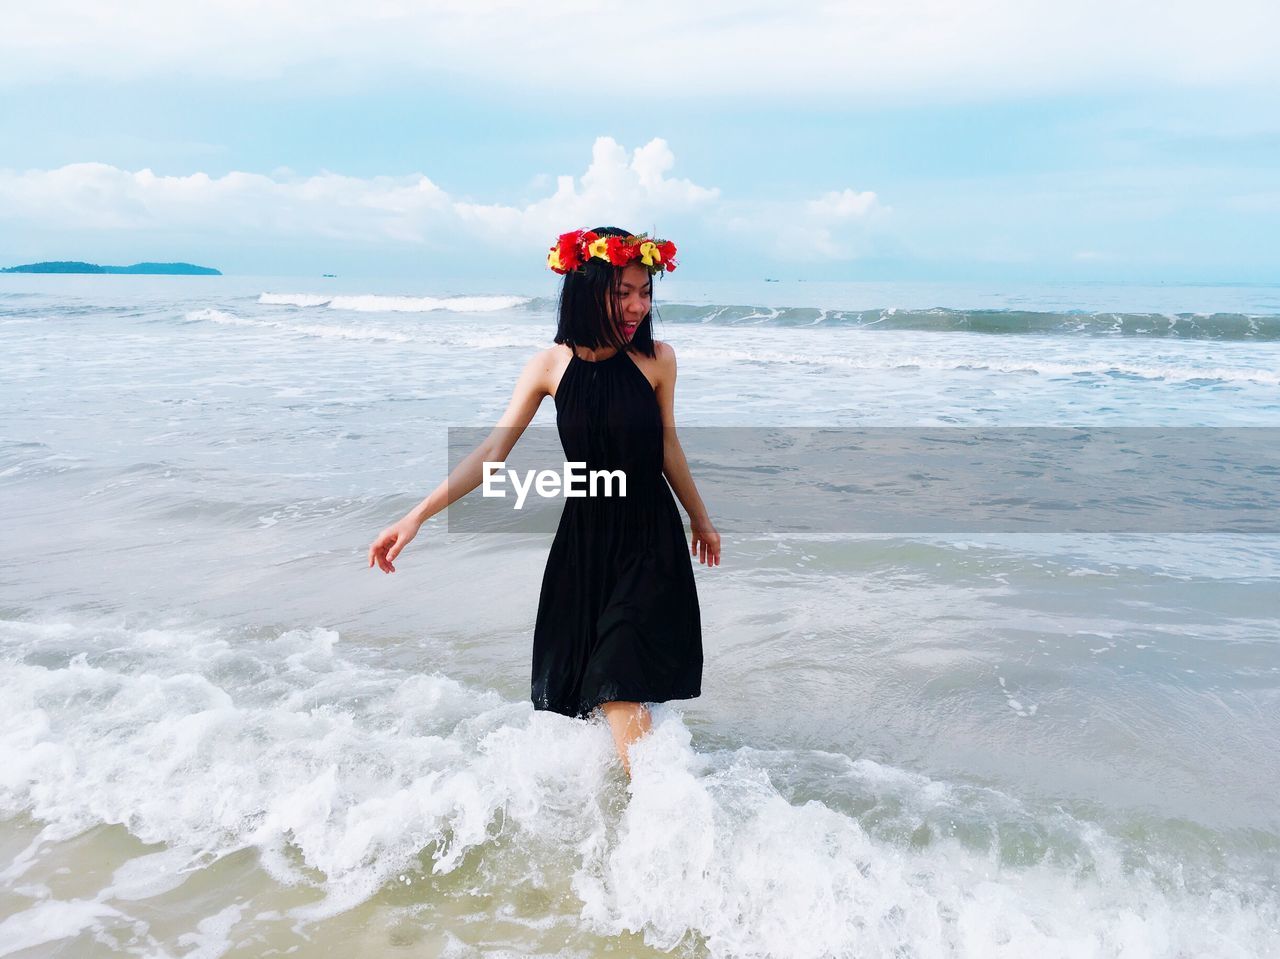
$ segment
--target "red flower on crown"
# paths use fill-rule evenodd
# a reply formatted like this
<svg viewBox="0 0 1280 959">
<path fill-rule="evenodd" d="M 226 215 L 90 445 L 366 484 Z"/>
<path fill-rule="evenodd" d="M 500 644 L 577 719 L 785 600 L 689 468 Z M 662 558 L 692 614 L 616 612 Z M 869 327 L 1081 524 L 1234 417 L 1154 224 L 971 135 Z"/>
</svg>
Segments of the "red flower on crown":
<svg viewBox="0 0 1280 959">
<path fill-rule="evenodd" d="M 677 265 L 675 260 L 676 248 L 675 244 L 669 241 L 657 241 L 657 245 L 663 266 L 662 269 L 666 272 L 673 272 Z"/>
<path fill-rule="evenodd" d="M 623 242 L 622 238 L 610 236 L 607 240 L 607 250 L 609 262 L 615 266 L 625 266 L 634 256 L 634 247 L 630 247 Z"/>
<path fill-rule="evenodd" d="M 555 272 L 563 274 L 575 269 L 582 263 L 583 259 L 581 255 L 581 239 L 584 231 L 572 231 L 560 235 L 548 254 L 548 264 Z"/>
</svg>

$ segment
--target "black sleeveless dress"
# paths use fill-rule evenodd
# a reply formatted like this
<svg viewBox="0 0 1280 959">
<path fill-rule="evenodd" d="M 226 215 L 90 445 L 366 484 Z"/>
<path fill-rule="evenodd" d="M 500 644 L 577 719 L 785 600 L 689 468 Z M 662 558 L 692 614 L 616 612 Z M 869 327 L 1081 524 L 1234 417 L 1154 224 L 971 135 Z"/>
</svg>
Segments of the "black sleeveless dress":
<svg viewBox="0 0 1280 959">
<path fill-rule="evenodd" d="M 531 696 L 534 707 L 582 719 L 604 701 L 658 702 L 699 697 L 703 659 L 700 614 L 688 543 L 675 501 L 663 474 L 663 430 L 657 398 L 649 381 L 627 352 L 619 351 L 607 359 L 591 362 L 573 355 L 555 393 L 558 431 L 567 461 L 586 462 L 586 469 L 624 470 L 627 496 L 567 498 L 544 572 L 533 642 Z"/>
</svg>

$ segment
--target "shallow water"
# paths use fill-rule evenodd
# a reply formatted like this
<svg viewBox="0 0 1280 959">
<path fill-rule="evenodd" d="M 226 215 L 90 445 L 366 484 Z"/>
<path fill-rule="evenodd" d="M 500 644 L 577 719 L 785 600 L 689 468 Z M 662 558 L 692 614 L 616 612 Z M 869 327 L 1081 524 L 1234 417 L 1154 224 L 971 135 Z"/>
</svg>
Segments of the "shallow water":
<svg viewBox="0 0 1280 959">
<path fill-rule="evenodd" d="M 386 577 L 364 567 L 368 541 L 443 478 L 450 428 L 493 422 L 528 351 L 550 340 L 548 290 L 442 290 L 297 279 L 0 276 L 0 491 L 0 956 L 527 955 L 1259 956 L 1275 954 L 1280 924 L 1280 652 L 1280 537 L 1219 532 L 864 534 L 746 522 L 726 503 L 724 566 L 697 570 L 707 660 L 702 698 L 660 705 L 628 785 L 604 727 L 533 711 L 527 700 L 531 630 L 548 534 L 467 531 L 435 518 Z M 1279 293 L 1271 288 L 1057 287 L 994 293 L 971 287 L 671 283 L 658 287 L 663 336 L 679 351 L 679 421 L 686 427 L 1273 427 L 1280 424 Z"/>
</svg>

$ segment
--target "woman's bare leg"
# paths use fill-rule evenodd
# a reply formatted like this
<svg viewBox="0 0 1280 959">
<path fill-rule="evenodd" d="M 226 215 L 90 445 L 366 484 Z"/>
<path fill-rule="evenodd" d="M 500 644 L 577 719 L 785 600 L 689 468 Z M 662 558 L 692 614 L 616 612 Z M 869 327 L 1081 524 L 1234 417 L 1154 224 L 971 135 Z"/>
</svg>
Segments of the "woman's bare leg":
<svg viewBox="0 0 1280 959">
<path fill-rule="evenodd" d="M 630 766 L 628 752 L 630 745 L 645 735 L 651 728 L 652 723 L 650 712 L 643 703 L 626 701 L 611 701 L 601 704 L 601 708 L 611 729 L 618 753 L 625 771 L 630 777 Z"/>
</svg>

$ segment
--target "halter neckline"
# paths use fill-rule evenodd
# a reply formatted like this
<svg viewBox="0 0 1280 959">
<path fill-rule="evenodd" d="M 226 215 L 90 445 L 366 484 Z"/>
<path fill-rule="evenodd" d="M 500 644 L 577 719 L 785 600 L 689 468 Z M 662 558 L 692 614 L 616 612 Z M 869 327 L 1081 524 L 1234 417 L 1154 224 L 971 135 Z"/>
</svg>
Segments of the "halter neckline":
<svg viewBox="0 0 1280 959">
<path fill-rule="evenodd" d="M 624 354 L 625 350 L 617 349 L 613 355 L 601 360 L 588 360 L 578 355 L 576 351 L 572 351 L 573 357 L 581 362 L 591 365 L 599 363 L 606 363 L 611 361 Z"/>
</svg>

